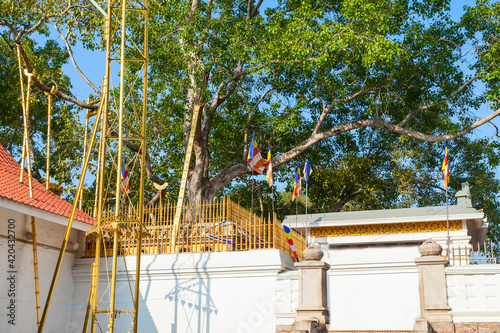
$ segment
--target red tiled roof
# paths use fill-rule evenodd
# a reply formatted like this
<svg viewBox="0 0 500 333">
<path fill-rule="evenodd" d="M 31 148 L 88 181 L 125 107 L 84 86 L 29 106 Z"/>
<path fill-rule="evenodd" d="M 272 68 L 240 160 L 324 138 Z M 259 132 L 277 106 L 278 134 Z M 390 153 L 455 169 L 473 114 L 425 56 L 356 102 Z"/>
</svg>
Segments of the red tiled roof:
<svg viewBox="0 0 500 333">
<path fill-rule="evenodd" d="M 29 197 L 29 189 L 27 173 L 25 171 L 24 183 L 19 183 L 21 166 L 12 158 L 0 142 L 0 197 L 4 198 L 58 215 L 69 218 L 72 209 L 72 205 L 52 192 L 46 190 L 44 186 L 34 179 L 32 181 L 34 199 Z M 88 215 L 77 209 L 75 216 L 75 220 L 89 224 L 95 224 L 95 220 Z"/>
</svg>

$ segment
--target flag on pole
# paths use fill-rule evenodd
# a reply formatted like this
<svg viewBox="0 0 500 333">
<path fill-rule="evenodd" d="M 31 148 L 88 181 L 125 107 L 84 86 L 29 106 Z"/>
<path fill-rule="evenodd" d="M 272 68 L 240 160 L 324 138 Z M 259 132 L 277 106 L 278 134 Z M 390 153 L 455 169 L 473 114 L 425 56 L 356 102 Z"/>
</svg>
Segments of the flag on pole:
<svg viewBox="0 0 500 333">
<path fill-rule="evenodd" d="M 248 154 L 248 162 L 253 169 L 260 174 L 262 174 L 265 169 L 268 162 L 267 160 L 262 157 L 260 153 L 254 138 L 254 134 L 253 133 L 252 140 Z"/>
<path fill-rule="evenodd" d="M 295 261 L 299 262 L 299 259 L 296 250 L 294 246 L 293 240 L 291 235 L 291 231 L 289 227 L 283 224 L 284 232 L 285 230 L 287 240 L 288 242 Z"/>
<path fill-rule="evenodd" d="M 310 163 L 306 160 L 305 166 L 303 171 L 304 177 L 306 184 L 308 183 L 309 177 L 312 172 Z"/>
<path fill-rule="evenodd" d="M 125 158 L 124 157 L 123 164 L 121 170 L 122 175 L 121 176 L 121 185 L 120 187 L 123 192 L 127 194 L 129 194 L 130 190 L 129 179 L 129 173 Z"/>
<path fill-rule="evenodd" d="M 297 171 L 294 185 L 294 189 L 292 199 L 293 202 L 296 198 L 298 198 L 300 194 L 302 194 L 301 178 L 299 165 L 297 165 Z"/>
<path fill-rule="evenodd" d="M 443 175 L 442 178 L 444 181 L 444 187 L 447 188 L 448 188 L 449 180 L 449 171 L 448 154 L 447 145 L 445 140 L 445 155 L 442 166 L 442 171 Z"/>
<path fill-rule="evenodd" d="M 271 152 L 270 143 L 269 146 L 267 157 L 268 163 L 266 169 L 267 170 L 266 175 L 266 180 L 268 180 L 270 188 L 271 187 L 273 186 L 272 163 L 271 158 Z"/>
</svg>

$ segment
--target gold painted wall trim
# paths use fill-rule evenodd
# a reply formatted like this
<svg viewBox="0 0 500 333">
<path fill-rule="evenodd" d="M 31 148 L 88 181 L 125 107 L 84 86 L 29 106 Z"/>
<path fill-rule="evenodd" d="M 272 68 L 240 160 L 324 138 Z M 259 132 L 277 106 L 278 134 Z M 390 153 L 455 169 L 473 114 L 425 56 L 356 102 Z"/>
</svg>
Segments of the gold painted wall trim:
<svg viewBox="0 0 500 333">
<path fill-rule="evenodd" d="M 434 232 L 445 231 L 447 230 L 446 221 L 431 221 L 429 222 L 415 222 L 403 223 L 383 224 L 361 225 L 342 226 L 322 227 L 315 227 L 311 228 L 311 237 L 331 237 L 354 236 L 376 235 L 383 234 L 421 233 L 426 232 Z M 450 227 L 450 231 L 455 231 L 462 230 L 462 220 L 453 220 L 449 222 Z"/>
</svg>

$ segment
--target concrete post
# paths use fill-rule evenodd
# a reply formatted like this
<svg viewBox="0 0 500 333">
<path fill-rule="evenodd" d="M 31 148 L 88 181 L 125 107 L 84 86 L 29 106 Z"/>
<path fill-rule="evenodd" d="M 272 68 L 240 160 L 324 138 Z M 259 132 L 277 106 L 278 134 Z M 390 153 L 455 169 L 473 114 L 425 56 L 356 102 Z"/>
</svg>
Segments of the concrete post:
<svg viewBox="0 0 500 333">
<path fill-rule="evenodd" d="M 297 315 L 294 326 L 295 332 L 321 333 L 327 331 L 326 325 L 329 324 L 329 314 L 327 304 L 327 272 L 330 268 L 330 265 L 319 260 L 323 257 L 323 253 L 318 243 L 312 243 L 303 253 L 304 262 L 295 263 L 295 267 L 299 270 L 299 305 L 297 308 Z"/>
<path fill-rule="evenodd" d="M 419 286 L 420 300 L 421 316 L 416 322 L 415 327 L 415 331 L 420 332 L 428 332 L 432 324 L 452 324 L 452 319 L 449 313 L 450 308 L 447 302 L 447 296 L 445 270 L 445 266 L 448 262 L 447 258 L 441 257 L 442 247 L 430 238 L 419 247 L 419 251 L 422 257 L 414 259 L 419 269 Z"/>
</svg>

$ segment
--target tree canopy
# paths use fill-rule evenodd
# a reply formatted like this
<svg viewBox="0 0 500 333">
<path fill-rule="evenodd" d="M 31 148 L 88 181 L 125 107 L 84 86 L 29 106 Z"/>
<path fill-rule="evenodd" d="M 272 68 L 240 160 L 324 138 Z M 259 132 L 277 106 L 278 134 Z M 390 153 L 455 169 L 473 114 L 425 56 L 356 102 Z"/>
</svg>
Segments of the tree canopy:
<svg viewBox="0 0 500 333">
<path fill-rule="evenodd" d="M 298 1 L 292 0 L 262 1 L 197 0 L 176 2 L 157 0 L 150 3 L 149 108 L 150 139 L 149 150 L 152 175 L 157 182 L 168 181 L 174 189 L 178 183 L 194 105 L 203 105 L 201 122 L 197 130 L 187 196 L 194 201 L 210 200 L 219 194 L 230 191 L 246 193 L 235 180 L 247 181 L 252 171 L 246 160 L 250 138 L 254 131 L 261 148 L 271 144 L 274 168 L 280 177 L 292 177 L 292 160 L 308 158 L 316 165 L 311 195 L 312 208 L 318 211 L 402 206 L 443 202 L 443 193 L 436 177 L 442 157 L 442 146 L 435 143 L 446 140 L 457 149 L 451 186 L 457 189 L 460 181 L 468 180 L 474 188 L 489 188 L 488 200 L 496 207 L 497 181 L 486 184 L 493 175 L 487 172 L 498 165 L 496 140 L 478 139 L 469 133 L 474 129 L 489 122 L 499 114 L 500 4 L 482 0 L 465 9 L 462 17 L 453 20 L 449 0 L 386 1 Z M 103 50 L 102 15 L 88 1 L 34 0 L 21 4 L 10 0 L 0 10 L 4 57 L 14 58 L 12 47 L 17 42 L 23 43 L 25 65 L 41 74 L 35 86 L 46 91 L 55 80 L 60 98 L 87 108 L 96 108 L 72 97 L 68 78 L 51 74 L 68 58 L 62 54 L 61 46 L 52 46 L 58 51 L 37 59 L 34 43 L 36 33 L 49 33 L 51 24 L 61 31 L 67 49 L 79 43 L 90 50 Z M 19 119 L 19 107 L 6 105 L 9 117 Z M 0 75 L 7 77 L 16 70 L 6 64 Z M 14 133 L 14 123 L 6 119 L 5 130 Z M 149 199 L 156 200 L 158 196 L 150 186 Z M 99 85 L 94 83 L 95 93 L 99 94 Z M 1 92 L 13 97 L 13 91 Z"/>
</svg>

